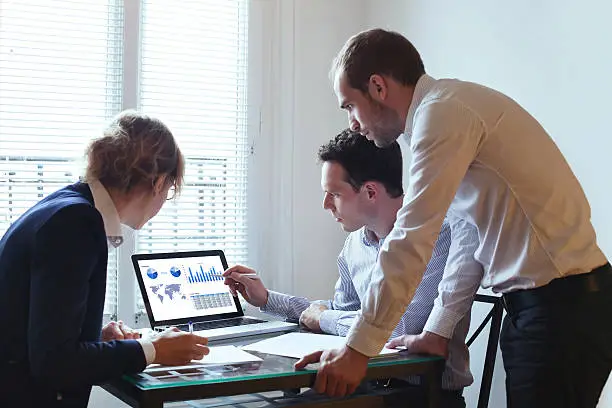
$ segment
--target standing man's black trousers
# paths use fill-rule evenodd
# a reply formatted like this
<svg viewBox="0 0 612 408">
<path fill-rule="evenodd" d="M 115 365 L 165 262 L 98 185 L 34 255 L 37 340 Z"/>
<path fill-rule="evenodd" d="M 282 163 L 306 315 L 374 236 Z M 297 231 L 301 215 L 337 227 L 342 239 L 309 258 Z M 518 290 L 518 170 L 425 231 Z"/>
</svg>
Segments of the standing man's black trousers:
<svg viewBox="0 0 612 408">
<path fill-rule="evenodd" d="M 517 291 L 504 295 L 504 301 L 508 314 L 504 319 L 500 341 L 506 373 L 508 408 L 537 408 L 541 407 L 570 408 L 595 408 L 603 388 L 612 370 L 612 268 L 607 264 L 586 274 L 557 279 L 545 286 L 536 289 Z"/>
</svg>

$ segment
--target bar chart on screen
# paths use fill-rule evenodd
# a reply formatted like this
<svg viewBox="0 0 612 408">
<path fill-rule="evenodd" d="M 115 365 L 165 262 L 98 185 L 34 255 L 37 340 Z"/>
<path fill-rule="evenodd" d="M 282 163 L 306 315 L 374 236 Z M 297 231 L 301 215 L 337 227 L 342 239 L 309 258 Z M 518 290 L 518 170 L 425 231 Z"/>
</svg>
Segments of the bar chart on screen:
<svg viewBox="0 0 612 408">
<path fill-rule="evenodd" d="M 223 281 L 224 279 L 216 269 L 213 265 L 209 269 L 205 270 L 204 269 L 203 265 L 199 265 L 199 269 L 197 269 L 194 272 L 190 266 L 189 271 L 188 282 L 191 283 L 200 282 L 200 283 L 204 282 Z"/>
<path fill-rule="evenodd" d="M 195 309 L 200 311 L 208 309 L 231 308 L 235 306 L 232 298 L 224 284 L 224 279 L 217 270 L 214 265 L 206 268 L 202 263 L 196 267 L 189 267 L 187 279 L 194 289 L 198 288 L 195 292 L 190 294 L 190 298 Z"/>
</svg>

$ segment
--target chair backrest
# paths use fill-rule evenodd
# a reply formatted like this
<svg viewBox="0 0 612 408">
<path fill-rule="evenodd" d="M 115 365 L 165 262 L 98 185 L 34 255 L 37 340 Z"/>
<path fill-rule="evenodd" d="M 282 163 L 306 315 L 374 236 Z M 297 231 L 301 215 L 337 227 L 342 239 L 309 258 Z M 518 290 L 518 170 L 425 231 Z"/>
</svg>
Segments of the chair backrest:
<svg viewBox="0 0 612 408">
<path fill-rule="evenodd" d="M 482 377 L 478 400 L 477 408 L 487 408 L 489 400 L 493 376 L 496 357 L 501 327 L 503 312 L 503 307 L 502 298 L 499 296 L 477 294 L 475 298 L 475 302 L 482 302 L 491 304 L 492 306 L 490 311 L 479 326 L 465 344 L 469 347 L 482 331 L 489 321 L 491 322 L 486 350 Z"/>
</svg>

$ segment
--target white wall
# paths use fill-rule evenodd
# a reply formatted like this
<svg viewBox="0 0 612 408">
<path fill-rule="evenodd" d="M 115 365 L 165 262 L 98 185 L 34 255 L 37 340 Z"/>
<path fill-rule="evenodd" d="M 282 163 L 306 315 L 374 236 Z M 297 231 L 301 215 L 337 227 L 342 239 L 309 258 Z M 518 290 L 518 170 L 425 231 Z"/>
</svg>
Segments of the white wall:
<svg viewBox="0 0 612 408">
<path fill-rule="evenodd" d="M 294 185 L 294 249 L 294 291 L 310 297 L 319 297 L 333 293 L 333 287 L 338 275 L 336 259 L 344 241 L 345 235 L 329 213 L 322 208 L 322 193 L 320 181 L 320 166 L 316 165 L 317 161 L 316 153 L 320 145 L 326 142 L 347 126 L 346 115 L 340 111 L 328 77 L 328 73 L 331 62 L 348 37 L 357 30 L 361 30 L 365 21 L 365 2 L 352 0 L 329 1 L 325 0 L 296 1 L 296 33 L 295 42 L 296 54 L 295 63 L 296 85 L 294 97 L 295 104 Z"/>
<path fill-rule="evenodd" d="M 336 257 L 346 236 L 321 205 L 320 168 L 317 162 L 317 151 L 320 145 L 328 141 L 347 125 L 345 115 L 339 110 L 328 77 L 328 70 L 333 58 L 346 39 L 355 32 L 364 28 L 366 1 L 338 0 L 331 2 L 323 0 L 299 1 L 290 0 L 274 1 L 259 0 L 254 2 L 263 6 L 263 31 L 258 34 L 263 40 L 263 49 L 259 52 L 253 49 L 250 55 L 263 54 L 263 61 L 253 61 L 253 65 L 261 65 L 261 101 L 252 100 L 253 107 L 261 106 L 261 130 L 255 130 L 255 154 L 251 163 L 250 224 L 252 263 L 260 269 L 265 282 L 272 288 L 314 298 L 330 296 L 337 276 Z"/>
<path fill-rule="evenodd" d="M 509 94 L 536 116 L 554 138 L 579 178 L 591 203 L 593 219 L 601 246 L 608 256 L 612 257 L 612 214 L 609 210 L 612 192 L 601 180 L 610 180 L 609 156 L 612 146 L 609 123 L 611 103 L 608 96 L 612 94 L 612 55 L 609 51 L 612 29 L 609 25 L 609 17 L 612 13 L 612 3 L 602 0 L 586 0 L 579 2 L 547 0 L 517 0 L 510 2 L 498 0 L 475 0 L 458 2 L 451 0 L 430 0 L 426 1 L 394 0 L 379 1 L 370 0 L 367 24 L 399 31 L 406 35 L 420 51 L 429 74 L 439 77 L 455 77 L 485 84 Z M 612 385 L 609 381 L 599 407 L 612 407 Z M 504 407 L 503 390 L 494 389 L 494 395 L 490 407 Z M 501 384 L 503 372 L 496 367 L 496 384 Z"/>
</svg>

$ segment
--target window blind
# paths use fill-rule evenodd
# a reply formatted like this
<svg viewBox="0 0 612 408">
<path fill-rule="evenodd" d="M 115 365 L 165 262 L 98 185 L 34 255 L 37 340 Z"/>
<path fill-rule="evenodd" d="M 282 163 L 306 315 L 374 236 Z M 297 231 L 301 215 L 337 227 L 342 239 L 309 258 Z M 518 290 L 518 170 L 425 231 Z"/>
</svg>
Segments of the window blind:
<svg viewBox="0 0 612 408">
<path fill-rule="evenodd" d="M 48 194 L 69 183 L 75 182 L 82 173 L 84 148 L 90 139 L 99 136 L 108 120 L 121 110 L 122 86 L 123 3 L 118 0 L 90 0 L 81 2 L 76 0 L 0 0 L 0 234 L 4 234 L 7 229 L 25 210 Z M 117 263 L 115 251 L 111 251 L 109 258 L 109 274 L 105 310 L 106 317 L 116 315 L 117 297 Z"/>
<path fill-rule="evenodd" d="M 180 2 L 180 7 L 174 0 L 142 0 L 142 32 L 140 98 L 140 108 L 145 112 L 159 117 L 170 127 L 186 157 L 185 186 L 178 200 L 167 202 L 158 215 L 137 234 L 137 252 L 197 250 L 201 249 L 223 249 L 230 263 L 247 262 L 247 216 L 246 211 L 247 153 L 247 0 L 188 0 Z"/>
</svg>

